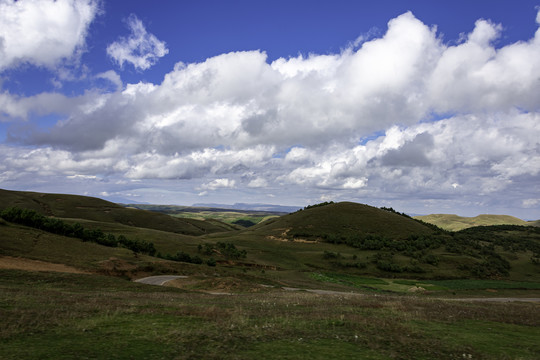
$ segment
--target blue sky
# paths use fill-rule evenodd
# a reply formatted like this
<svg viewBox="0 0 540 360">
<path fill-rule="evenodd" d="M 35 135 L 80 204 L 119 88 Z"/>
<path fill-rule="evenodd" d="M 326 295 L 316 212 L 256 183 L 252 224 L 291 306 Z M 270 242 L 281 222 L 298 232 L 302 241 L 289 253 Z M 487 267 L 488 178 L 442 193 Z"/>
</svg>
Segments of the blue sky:
<svg viewBox="0 0 540 360">
<path fill-rule="evenodd" d="M 8 189 L 86 194 L 116 201 L 183 204 L 204 203 L 268 203 L 299 206 L 329 200 L 349 200 L 421 214 L 450 212 L 470 217 L 482 213 L 510 214 L 527 219 L 540 219 L 540 42 L 538 1 L 276 1 L 268 3 L 253 1 L 106 1 L 94 0 L 22 1 L 0 0 L 0 187 Z"/>
</svg>

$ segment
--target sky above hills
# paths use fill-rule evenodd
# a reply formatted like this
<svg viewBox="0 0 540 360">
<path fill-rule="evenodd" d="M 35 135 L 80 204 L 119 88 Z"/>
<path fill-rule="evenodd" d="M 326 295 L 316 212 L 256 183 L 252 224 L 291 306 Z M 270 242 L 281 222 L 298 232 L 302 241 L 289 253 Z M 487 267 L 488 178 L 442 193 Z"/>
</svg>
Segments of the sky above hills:
<svg viewBox="0 0 540 360">
<path fill-rule="evenodd" d="M 540 1 L 314 1 L 186 1 L 0 0 L 0 189 L 82 194 L 116 201 L 190 205 L 194 203 L 265 203 L 301 206 L 326 201 L 355 201 L 417 214 L 448 213 L 470 216 L 485 213 L 513 215 L 525 219 L 540 219 Z"/>
</svg>

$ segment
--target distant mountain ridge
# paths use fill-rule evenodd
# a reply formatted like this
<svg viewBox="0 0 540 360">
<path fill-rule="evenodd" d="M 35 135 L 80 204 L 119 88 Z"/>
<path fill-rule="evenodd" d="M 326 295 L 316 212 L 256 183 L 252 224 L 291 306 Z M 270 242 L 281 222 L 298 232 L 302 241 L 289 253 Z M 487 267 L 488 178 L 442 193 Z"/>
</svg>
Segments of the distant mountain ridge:
<svg viewBox="0 0 540 360">
<path fill-rule="evenodd" d="M 199 203 L 191 205 L 194 207 L 206 207 L 210 208 L 233 209 L 239 210 L 258 211 L 262 211 L 277 212 L 288 213 L 295 212 L 303 207 L 277 205 L 271 204 L 253 203 L 255 204 L 241 203 L 229 204 L 207 203 Z"/>
</svg>

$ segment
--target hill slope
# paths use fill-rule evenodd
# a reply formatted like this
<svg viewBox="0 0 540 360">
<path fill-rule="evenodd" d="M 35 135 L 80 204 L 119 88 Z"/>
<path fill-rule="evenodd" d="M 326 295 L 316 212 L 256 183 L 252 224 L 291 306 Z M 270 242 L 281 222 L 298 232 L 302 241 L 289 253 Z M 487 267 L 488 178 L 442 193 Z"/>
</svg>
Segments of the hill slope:
<svg viewBox="0 0 540 360">
<path fill-rule="evenodd" d="M 425 235 L 433 233 L 432 229 L 410 218 L 388 211 L 379 209 L 371 206 L 349 202 L 342 202 L 327 205 L 314 207 L 264 222 L 252 228 L 256 233 L 283 238 L 305 238 L 312 239 L 326 237 L 330 235 L 342 237 L 355 235 L 360 236 L 375 235 L 397 239 L 405 238 L 412 234 Z"/>
<path fill-rule="evenodd" d="M 522 225 L 526 226 L 531 224 L 521 219 L 506 215 L 479 215 L 475 217 L 463 217 L 451 214 L 430 214 L 432 215 L 420 216 L 415 216 L 414 218 L 425 222 L 430 223 L 449 231 L 457 231 L 476 226 L 505 225 Z"/>
<path fill-rule="evenodd" d="M 172 262 L 139 254 L 122 247 L 108 247 L 62 236 L 0 220 L 0 256 L 20 257 L 68 265 L 80 269 L 132 277 L 140 272 L 185 271 L 192 274 L 224 272 L 235 275 L 241 274 L 259 277 L 267 270 L 272 281 L 279 280 L 286 284 L 314 283 L 322 275 L 339 273 L 362 276 L 420 278 L 507 278 L 517 280 L 538 280 L 540 228 L 514 226 L 500 227 L 479 227 L 449 234 L 388 210 L 347 202 L 314 207 L 265 222 L 242 231 L 222 232 L 199 237 L 181 235 L 150 229 L 162 220 L 180 221 L 169 216 L 140 210 L 126 209 L 99 199 L 62 195 L 27 193 L 0 191 L 3 208 L 9 205 L 36 209 L 47 214 L 67 218 L 74 215 L 72 222 L 79 222 L 87 229 L 99 229 L 117 236 L 124 235 L 131 239 L 153 242 L 157 251 Z M 146 229 L 141 222 L 155 220 Z M 203 261 L 192 262 L 196 257 Z"/>
<path fill-rule="evenodd" d="M 74 195 L 37 193 L 33 192 L 12 191 L 0 189 L 0 210 L 11 207 L 16 207 L 34 210 L 44 215 L 61 218 L 84 219 L 103 222 L 110 222 L 139 227 L 159 230 L 190 235 L 200 235 L 231 230 L 229 226 L 215 221 L 209 222 L 192 219 L 175 218 L 168 215 L 144 210 L 127 208 L 98 198 Z"/>
</svg>

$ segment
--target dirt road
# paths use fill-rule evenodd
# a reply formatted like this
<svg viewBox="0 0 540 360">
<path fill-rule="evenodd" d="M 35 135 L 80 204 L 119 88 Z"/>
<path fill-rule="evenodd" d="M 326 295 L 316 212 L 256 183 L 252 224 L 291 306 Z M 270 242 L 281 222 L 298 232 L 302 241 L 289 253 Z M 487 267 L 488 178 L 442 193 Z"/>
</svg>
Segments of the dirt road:
<svg viewBox="0 0 540 360">
<path fill-rule="evenodd" d="M 134 280 L 136 282 L 152 285 L 163 285 L 169 281 L 176 279 L 183 278 L 187 278 L 187 276 L 161 275 L 163 276 L 152 276 Z"/>
<path fill-rule="evenodd" d="M 529 298 L 507 297 L 502 297 L 498 298 L 494 297 L 486 298 L 426 298 L 424 299 L 443 300 L 447 301 L 449 300 L 453 301 L 490 302 L 529 302 L 540 303 L 540 298 Z M 353 292 L 344 292 L 327 290 L 317 289 L 307 289 L 287 287 L 282 287 L 283 290 L 288 291 L 301 291 L 308 292 L 320 295 L 345 295 L 368 296 L 370 295 Z M 187 276 L 180 276 L 165 275 L 161 276 L 153 276 L 135 280 L 133 281 L 153 285 L 163 285 L 169 281 L 181 278 L 187 278 Z M 219 295 L 234 295 L 231 293 L 225 293 L 209 292 L 210 294 Z M 370 296 L 376 296 L 375 294 Z"/>
</svg>

